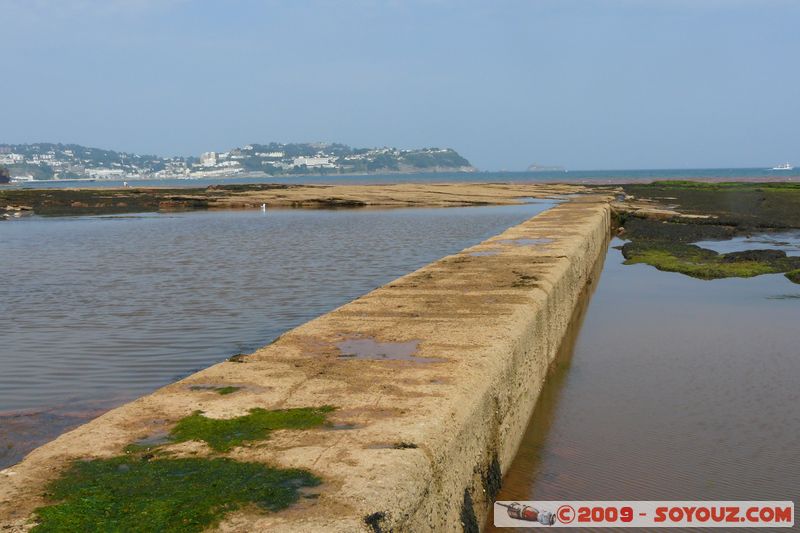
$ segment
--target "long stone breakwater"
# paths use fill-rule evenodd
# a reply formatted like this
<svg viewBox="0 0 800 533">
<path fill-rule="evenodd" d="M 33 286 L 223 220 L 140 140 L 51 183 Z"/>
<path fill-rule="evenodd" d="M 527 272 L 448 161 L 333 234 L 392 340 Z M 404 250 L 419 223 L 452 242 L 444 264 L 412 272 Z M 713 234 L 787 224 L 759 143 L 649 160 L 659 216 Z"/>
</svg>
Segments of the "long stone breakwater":
<svg viewBox="0 0 800 533">
<path fill-rule="evenodd" d="M 157 469 L 163 481 L 214 465 L 213 492 L 190 497 L 186 509 L 173 491 L 164 513 L 174 512 L 183 531 L 212 527 L 222 531 L 478 531 L 518 447 L 544 381 L 585 287 L 593 282 L 595 263 L 604 255 L 608 243 L 611 213 L 608 195 L 579 195 L 482 243 L 421 268 L 289 332 L 255 353 L 239 355 L 109 412 L 33 451 L 19 464 L 0 472 L 0 522 L 8 531 L 53 530 L 64 524 L 99 527 L 116 514 L 146 508 L 148 495 L 119 489 L 119 476 L 136 486 L 138 475 L 150 480 L 148 468 Z M 274 491 L 248 502 L 242 467 L 272 469 L 264 479 L 281 479 Z M 180 463 L 178 474 L 168 468 Z M 158 518 L 151 512 L 142 521 Z M 237 474 L 226 474 L 234 464 Z"/>
</svg>

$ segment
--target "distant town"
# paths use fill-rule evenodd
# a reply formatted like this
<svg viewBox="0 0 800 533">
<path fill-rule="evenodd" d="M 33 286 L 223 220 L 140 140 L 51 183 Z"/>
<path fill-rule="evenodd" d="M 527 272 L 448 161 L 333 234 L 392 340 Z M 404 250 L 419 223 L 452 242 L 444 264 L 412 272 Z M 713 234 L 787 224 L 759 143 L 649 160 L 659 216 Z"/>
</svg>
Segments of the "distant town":
<svg viewBox="0 0 800 533">
<path fill-rule="evenodd" d="M 163 157 L 114 151 L 69 144 L 36 143 L 14 145 L 0 144 L 0 178 L 14 182 L 45 180 L 125 180 L 148 179 L 188 179 L 245 175 L 283 176 L 289 175 L 387 173 L 456 171 L 471 172 L 476 170 L 468 161 L 452 149 L 428 148 L 405 150 L 394 148 L 353 148 L 344 144 L 328 143 L 288 143 L 252 144 L 222 152 L 206 152 L 197 157 Z"/>
</svg>

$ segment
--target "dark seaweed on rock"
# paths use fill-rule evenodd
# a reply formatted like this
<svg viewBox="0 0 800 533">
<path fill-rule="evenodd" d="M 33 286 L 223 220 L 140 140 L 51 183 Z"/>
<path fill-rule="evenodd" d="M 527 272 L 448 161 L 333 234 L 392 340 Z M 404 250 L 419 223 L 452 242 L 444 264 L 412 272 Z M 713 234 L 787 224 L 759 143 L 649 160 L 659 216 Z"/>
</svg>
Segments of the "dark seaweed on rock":
<svg viewBox="0 0 800 533">
<path fill-rule="evenodd" d="M 622 186 L 626 193 L 640 200 L 649 200 L 665 208 L 676 209 L 685 214 L 702 215 L 702 218 L 674 216 L 666 220 L 650 218 L 637 212 L 621 212 L 615 220 L 622 228 L 621 234 L 630 241 L 621 248 L 627 264 L 646 263 L 662 271 L 679 272 L 700 279 L 714 279 L 732 277 L 750 277 L 765 274 L 784 273 L 791 282 L 800 283 L 800 258 L 787 256 L 785 252 L 778 250 L 750 250 L 723 254 L 691 244 L 703 240 L 721 240 L 751 233 L 800 228 L 800 184 L 788 183 L 711 183 L 687 181 L 667 181 L 648 184 L 631 184 Z"/>
<path fill-rule="evenodd" d="M 736 227 L 729 226 L 698 220 L 692 223 L 686 222 L 663 221 L 636 217 L 629 217 L 624 222 L 625 236 L 630 239 L 651 240 L 664 240 L 674 242 L 684 242 L 688 243 L 703 240 L 715 240 L 728 239 L 736 235 Z"/>
<path fill-rule="evenodd" d="M 740 182 L 716 183 L 689 181 L 659 181 L 648 184 L 627 184 L 622 186 L 626 193 L 640 199 L 650 199 L 663 204 L 677 205 L 681 212 L 714 216 L 717 224 L 734 226 L 740 230 L 800 228 L 800 184 L 783 182 L 769 183 L 748 183 Z"/>
<path fill-rule="evenodd" d="M 677 272 L 700 279 L 718 279 L 732 277 L 751 277 L 764 274 L 787 273 L 786 277 L 797 284 L 799 278 L 792 274 L 800 269 L 800 257 L 789 257 L 781 250 L 752 250 L 723 254 L 691 244 L 673 243 L 666 241 L 631 241 L 622 246 L 622 252 L 627 264 L 646 263 L 662 271 Z"/>
</svg>

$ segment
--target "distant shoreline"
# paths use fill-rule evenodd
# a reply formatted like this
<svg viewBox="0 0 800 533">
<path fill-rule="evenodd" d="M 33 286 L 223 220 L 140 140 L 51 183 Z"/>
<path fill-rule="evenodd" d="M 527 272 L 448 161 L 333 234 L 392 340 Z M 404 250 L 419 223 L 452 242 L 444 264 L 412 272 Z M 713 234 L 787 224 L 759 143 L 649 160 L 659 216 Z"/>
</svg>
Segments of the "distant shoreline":
<svg viewBox="0 0 800 533">
<path fill-rule="evenodd" d="M 118 182 L 125 181 L 133 183 L 161 180 L 195 181 L 221 179 L 226 180 L 244 178 L 280 179 L 280 180 L 309 177 L 332 177 L 387 175 L 441 174 L 471 174 L 482 172 L 475 167 L 438 167 L 421 173 L 419 169 L 409 170 L 390 170 L 375 172 L 329 173 L 306 173 L 273 175 L 263 172 L 252 172 L 234 173 L 209 176 L 185 177 L 150 178 L 116 178 L 112 179 L 102 178 L 41 179 L 23 180 L 12 178 L 10 183 L 0 183 L 0 185 L 36 183 L 41 184 L 84 182 Z"/>
<path fill-rule="evenodd" d="M 477 170 L 471 163 L 452 148 L 433 148 L 400 149 L 391 147 L 356 148 L 340 143 L 288 143 L 250 144 L 220 152 L 211 151 L 195 156 L 166 157 L 131 153 L 63 143 L 34 143 L 30 144 L 0 144 L 0 165 L 8 168 L 13 177 L 27 180 L 74 179 L 114 179 L 119 180 L 197 178 L 228 178 L 239 175 L 256 174 L 266 176 L 336 175 L 347 173 L 401 173 L 426 171 L 435 172 L 471 172 Z"/>
<path fill-rule="evenodd" d="M 776 171 L 764 168 L 673 169 L 609 170 L 573 170 L 568 172 L 558 171 L 491 171 L 479 170 L 473 167 L 439 167 L 430 171 L 408 170 L 352 173 L 310 173 L 286 175 L 270 175 L 261 171 L 187 178 L 84 178 L 65 180 L 35 180 L 0 184 L 0 190 L 19 188 L 54 188 L 71 187 L 75 184 L 86 184 L 87 188 L 122 188 L 125 182 L 134 187 L 159 187 L 188 188 L 218 184 L 272 183 L 295 184 L 382 184 L 409 183 L 488 182 L 602 184 L 642 183 L 659 180 L 730 181 L 751 181 L 755 182 L 772 181 L 800 181 L 800 169 L 789 171 Z"/>
</svg>

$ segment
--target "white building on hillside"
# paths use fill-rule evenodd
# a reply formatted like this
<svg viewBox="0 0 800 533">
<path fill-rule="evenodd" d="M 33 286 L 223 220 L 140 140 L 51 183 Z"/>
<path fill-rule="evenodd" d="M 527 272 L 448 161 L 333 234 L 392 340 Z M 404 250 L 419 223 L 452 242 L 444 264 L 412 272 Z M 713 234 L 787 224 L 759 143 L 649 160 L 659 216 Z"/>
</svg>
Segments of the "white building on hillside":
<svg viewBox="0 0 800 533">
<path fill-rule="evenodd" d="M 216 152 L 207 152 L 200 155 L 200 164 L 203 166 L 215 166 L 217 162 L 217 156 Z"/>
<path fill-rule="evenodd" d="M 20 154 L 14 153 L 8 153 L 10 154 L 0 155 L 0 164 L 13 164 L 20 163 L 24 161 L 24 156 Z"/>
<path fill-rule="evenodd" d="M 309 168 L 335 168 L 335 164 L 332 162 L 330 157 L 318 156 L 299 156 L 294 159 L 293 164 L 296 166 L 302 166 L 304 165 Z"/>
<path fill-rule="evenodd" d="M 91 168 L 90 168 L 85 169 L 86 174 L 94 178 L 101 179 L 110 179 L 124 177 L 126 173 L 120 169 Z"/>
</svg>

